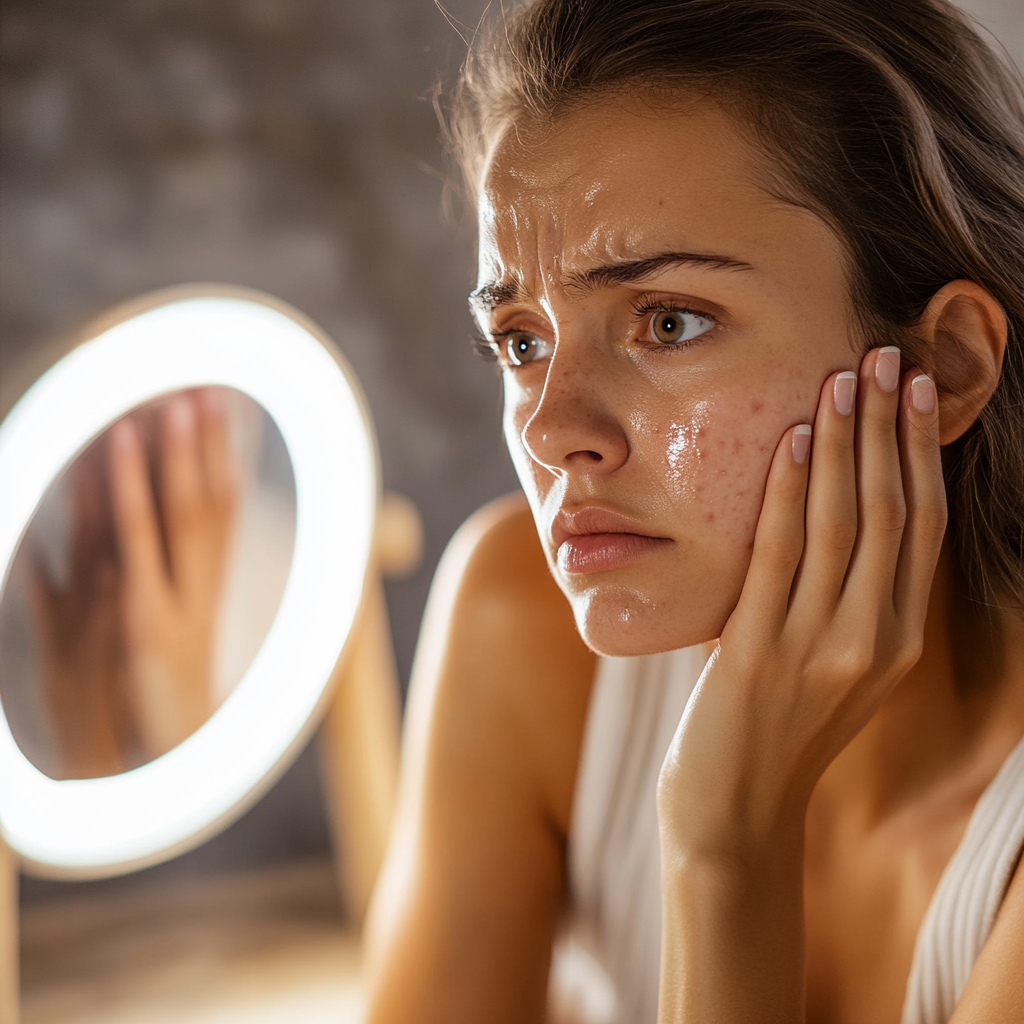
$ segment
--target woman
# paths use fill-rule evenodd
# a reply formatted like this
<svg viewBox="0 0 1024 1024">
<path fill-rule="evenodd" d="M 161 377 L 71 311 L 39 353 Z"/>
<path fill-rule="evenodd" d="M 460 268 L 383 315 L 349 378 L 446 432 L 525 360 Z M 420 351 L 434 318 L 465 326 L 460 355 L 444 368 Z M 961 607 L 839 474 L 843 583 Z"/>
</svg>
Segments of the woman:
<svg viewBox="0 0 1024 1024">
<path fill-rule="evenodd" d="M 399 821 L 372 919 L 371 1021 L 542 1021 L 553 945 L 563 909 L 612 978 L 622 1022 L 913 1022 L 1024 1019 L 1024 871 L 1017 866 L 1024 840 L 1024 110 L 1019 84 L 946 0 L 537 0 L 481 41 L 466 68 L 454 124 L 480 202 L 480 279 L 470 301 L 505 382 L 505 436 L 527 499 L 486 508 L 456 537 L 438 575 L 413 679 Z"/>
</svg>

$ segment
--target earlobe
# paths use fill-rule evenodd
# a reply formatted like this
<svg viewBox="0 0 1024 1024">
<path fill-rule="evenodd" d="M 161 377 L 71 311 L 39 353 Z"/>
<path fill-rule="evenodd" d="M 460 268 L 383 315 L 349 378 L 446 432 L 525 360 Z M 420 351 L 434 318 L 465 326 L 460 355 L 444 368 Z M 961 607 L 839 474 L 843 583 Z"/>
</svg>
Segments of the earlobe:
<svg viewBox="0 0 1024 1024">
<path fill-rule="evenodd" d="M 933 376 L 938 387 L 940 415 L 940 444 L 948 444 L 960 437 L 975 421 L 993 394 L 1000 378 L 1007 340 L 1007 320 L 1001 305 L 988 290 L 972 281 L 958 280 L 946 284 L 933 296 L 919 323 L 917 332 L 931 356 L 932 366 L 926 367 Z"/>
</svg>

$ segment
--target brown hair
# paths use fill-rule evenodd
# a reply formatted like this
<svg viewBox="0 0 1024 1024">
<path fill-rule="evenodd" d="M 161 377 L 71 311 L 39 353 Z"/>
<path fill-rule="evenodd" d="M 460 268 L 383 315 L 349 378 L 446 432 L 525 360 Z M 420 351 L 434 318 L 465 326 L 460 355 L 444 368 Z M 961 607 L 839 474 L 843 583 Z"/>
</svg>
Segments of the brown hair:
<svg viewBox="0 0 1024 1024">
<path fill-rule="evenodd" d="M 448 110 L 449 134 L 472 192 L 493 141 L 512 122 L 546 125 L 572 105 L 614 90 L 661 92 L 693 87 L 740 105 L 743 116 L 782 170 L 781 197 L 824 216 L 846 242 L 851 262 L 851 288 L 868 347 L 896 335 L 909 358 L 915 357 L 912 329 L 937 289 L 951 280 L 966 278 L 983 285 L 1001 303 L 1009 322 L 1009 340 L 1000 383 L 976 423 L 943 453 L 952 547 L 969 598 L 982 603 L 1005 601 L 1024 611 L 1024 96 L 1019 76 L 1006 58 L 984 43 L 962 13 L 946 0 L 594 0 L 537 0 L 479 30 Z M 939 388 L 955 392 L 970 364 L 936 366 Z"/>
</svg>

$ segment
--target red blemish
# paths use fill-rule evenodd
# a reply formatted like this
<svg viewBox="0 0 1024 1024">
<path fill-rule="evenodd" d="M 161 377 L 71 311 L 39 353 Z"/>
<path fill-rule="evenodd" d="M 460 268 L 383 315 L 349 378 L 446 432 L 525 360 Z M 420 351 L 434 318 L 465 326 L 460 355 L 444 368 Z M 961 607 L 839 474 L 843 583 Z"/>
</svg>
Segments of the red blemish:
<svg viewBox="0 0 1024 1024">
<path fill-rule="evenodd" d="M 756 415 L 762 412 L 764 407 L 762 402 L 754 401 L 751 406 L 751 414 Z"/>
</svg>

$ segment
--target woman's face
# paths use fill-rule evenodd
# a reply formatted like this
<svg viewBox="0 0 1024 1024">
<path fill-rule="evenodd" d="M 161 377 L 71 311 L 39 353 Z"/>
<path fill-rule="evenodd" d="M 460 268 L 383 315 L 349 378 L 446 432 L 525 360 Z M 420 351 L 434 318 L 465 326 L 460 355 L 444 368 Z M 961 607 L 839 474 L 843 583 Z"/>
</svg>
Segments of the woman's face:
<svg viewBox="0 0 1024 1024">
<path fill-rule="evenodd" d="M 783 432 L 795 423 L 812 422 L 822 382 L 835 369 L 855 369 L 860 359 L 843 250 L 834 233 L 816 216 L 775 199 L 767 192 L 767 162 L 732 116 L 705 98 L 657 110 L 636 100 L 608 98 L 565 115 L 545 134 L 504 133 L 485 172 L 481 196 L 479 283 L 471 302 L 501 358 L 505 395 L 504 433 L 554 576 L 572 605 L 581 636 L 599 653 L 640 655 L 717 638 L 742 589 L 771 458 Z"/>
</svg>

